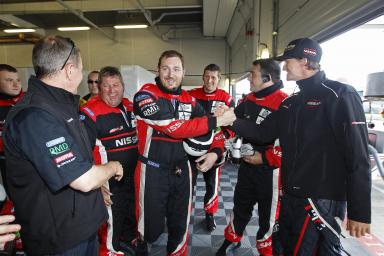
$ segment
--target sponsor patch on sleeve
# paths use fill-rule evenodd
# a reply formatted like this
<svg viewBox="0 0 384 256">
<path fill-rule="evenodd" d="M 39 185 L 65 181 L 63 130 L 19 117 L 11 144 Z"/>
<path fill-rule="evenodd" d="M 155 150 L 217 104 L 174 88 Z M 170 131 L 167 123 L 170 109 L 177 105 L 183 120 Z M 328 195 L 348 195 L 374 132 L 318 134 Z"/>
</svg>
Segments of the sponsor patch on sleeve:
<svg viewBox="0 0 384 256">
<path fill-rule="evenodd" d="M 50 148 L 51 147 L 65 142 L 65 138 L 63 137 L 58 137 L 58 138 L 51 140 L 47 142 L 46 143 L 46 147 Z"/>
<path fill-rule="evenodd" d="M 139 94 L 141 95 L 136 95 L 134 99 L 135 102 L 139 102 L 146 99 L 150 98 L 151 96 L 147 94 Z"/>
<path fill-rule="evenodd" d="M 151 104 L 145 105 L 141 108 L 141 110 L 144 116 L 151 116 L 155 114 L 160 111 L 160 107 L 155 103 L 149 103 Z"/>
<path fill-rule="evenodd" d="M 89 115 L 93 117 L 94 116 L 95 116 L 94 112 L 89 109 L 88 107 L 84 107 L 83 110 L 87 112 Z"/>
<path fill-rule="evenodd" d="M 57 167 L 61 167 L 69 163 L 74 161 L 76 158 L 76 157 L 71 150 L 70 152 L 64 154 L 55 158 L 54 157 L 54 161 L 57 166 Z"/>
</svg>

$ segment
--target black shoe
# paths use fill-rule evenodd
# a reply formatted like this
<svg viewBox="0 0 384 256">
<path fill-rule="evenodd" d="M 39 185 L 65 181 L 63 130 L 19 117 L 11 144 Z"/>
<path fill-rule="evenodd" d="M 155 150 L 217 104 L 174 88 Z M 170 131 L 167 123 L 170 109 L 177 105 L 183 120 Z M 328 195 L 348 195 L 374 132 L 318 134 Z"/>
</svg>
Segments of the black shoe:
<svg viewBox="0 0 384 256">
<path fill-rule="evenodd" d="M 135 256 L 136 246 L 128 242 L 120 241 L 120 243 L 119 241 L 120 251 L 124 252 L 125 255 L 131 256 Z"/>
<path fill-rule="evenodd" d="M 142 241 L 138 239 L 136 243 L 137 243 L 136 246 L 136 251 L 135 249 L 136 256 L 148 256 L 148 247 L 146 242 L 144 241 Z"/>
<path fill-rule="evenodd" d="M 216 252 L 215 256 L 225 256 L 226 254 L 226 248 L 220 247 L 218 251 Z"/>
<path fill-rule="evenodd" d="M 206 214 L 206 226 L 208 231 L 211 232 L 216 229 L 216 224 L 214 218 L 215 217 L 211 214 Z"/>
<path fill-rule="evenodd" d="M 223 243 L 216 253 L 215 256 L 225 256 L 227 252 L 227 250 L 232 244 L 231 242 L 225 239 Z M 241 242 L 238 242 L 237 244 L 230 248 L 232 249 L 229 250 L 235 250 L 240 247 L 241 247 Z"/>
</svg>

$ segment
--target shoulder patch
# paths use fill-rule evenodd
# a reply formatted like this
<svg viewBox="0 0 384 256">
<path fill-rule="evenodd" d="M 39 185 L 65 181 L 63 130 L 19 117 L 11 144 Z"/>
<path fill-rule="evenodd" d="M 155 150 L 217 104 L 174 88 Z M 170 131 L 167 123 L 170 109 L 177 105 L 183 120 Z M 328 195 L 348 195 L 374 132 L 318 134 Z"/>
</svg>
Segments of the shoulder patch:
<svg viewBox="0 0 384 256">
<path fill-rule="evenodd" d="M 83 107 L 83 110 L 87 112 L 90 116 L 94 117 L 95 116 L 94 112 L 87 107 Z"/>
<path fill-rule="evenodd" d="M 142 100 L 150 98 L 151 96 L 147 94 L 141 94 L 137 95 L 134 97 L 134 101 L 137 102 L 138 102 Z"/>
</svg>

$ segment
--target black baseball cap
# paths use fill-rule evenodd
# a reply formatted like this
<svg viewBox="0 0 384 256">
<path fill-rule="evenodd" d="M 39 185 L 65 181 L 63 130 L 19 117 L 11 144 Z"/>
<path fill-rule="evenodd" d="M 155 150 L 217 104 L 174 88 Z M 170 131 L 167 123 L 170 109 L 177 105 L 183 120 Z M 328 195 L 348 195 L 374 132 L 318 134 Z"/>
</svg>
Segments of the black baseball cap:
<svg viewBox="0 0 384 256">
<path fill-rule="evenodd" d="M 309 60 L 319 63 L 322 55 L 322 50 L 319 44 L 315 41 L 311 39 L 307 38 L 299 38 L 301 39 L 296 39 L 290 42 L 286 47 L 284 51 L 283 55 L 276 57 L 275 59 L 279 61 L 282 61 L 286 59 L 297 58 L 297 59 L 306 58 Z"/>
</svg>

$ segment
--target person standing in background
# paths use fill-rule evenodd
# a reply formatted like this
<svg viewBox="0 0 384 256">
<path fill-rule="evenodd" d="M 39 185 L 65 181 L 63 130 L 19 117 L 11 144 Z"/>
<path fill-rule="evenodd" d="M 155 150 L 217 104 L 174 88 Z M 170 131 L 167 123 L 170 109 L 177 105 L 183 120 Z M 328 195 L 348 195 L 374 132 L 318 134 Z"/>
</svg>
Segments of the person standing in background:
<svg viewBox="0 0 384 256">
<path fill-rule="evenodd" d="M 219 82 L 221 78 L 221 71 L 219 66 L 215 64 L 209 64 L 204 69 L 202 78 L 203 80 L 203 86 L 200 88 L 193 89 L 189 92 L 204 109 L 207 114 L 213 115 L 217 106 L 223 104 L 229 107 L 234 107 L 235 105 L 231 96 L 223 90 L 218 88 Z M 207 171 L 203 173 L 206 188 L 206 192 L 204 196 L 204 209 L 206 214 L 205 218 L 207 231 L 211 232 L 217 227 L 214 219 L 214 215 L 217 211 L 218 207 L 218 193 L 220 174 L 220 166 L 213 165 L 213 167 Z M 209 160 L 214 163 L 222 158 L 224 153 L 224 142 L 225 138 L 221 131 L 215 134 L 214 140 L 205 157 Z M 194 161 L 197 157 L 190 156 L 191 160 L 191 165 L 193 173 L 193 186 L 195 186 L 198 173 L 199 172 L 197 163 Z"/>
<path fill-rule="evenodd" d="M 93 71 L 88 74 L 88 78 L 87 82 L 89 91 L 89 93 L 80 99 L 80 106 L 81 106 L 85 105 L 90 98 L 95 97 L 99 94 L 99 85 L 98 87 L 99 79 L 99 71 Z"/>
</svg>

